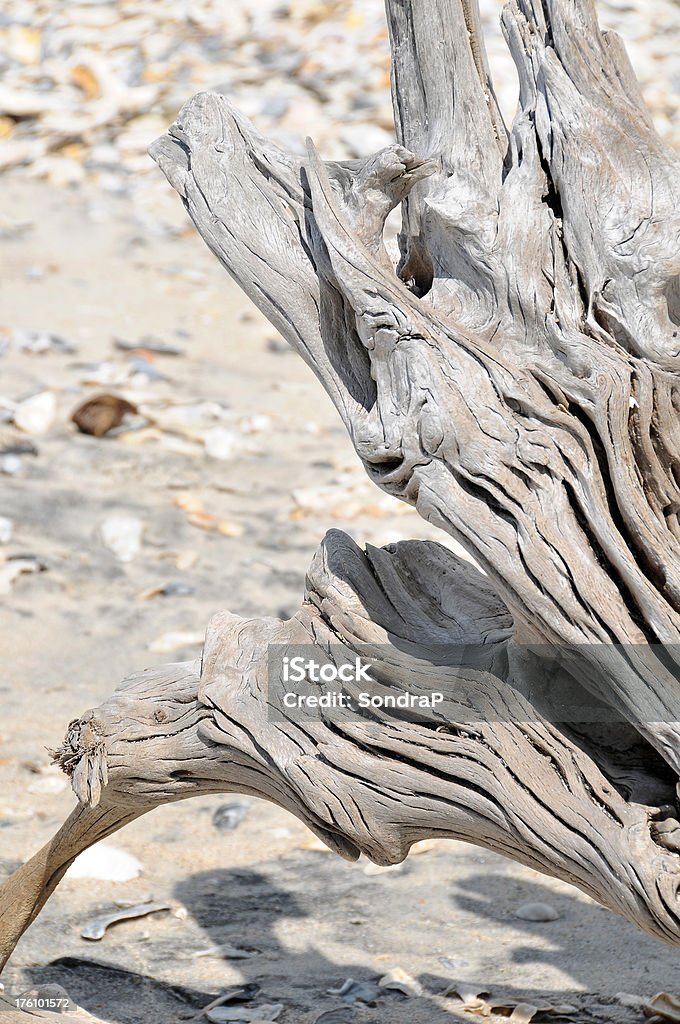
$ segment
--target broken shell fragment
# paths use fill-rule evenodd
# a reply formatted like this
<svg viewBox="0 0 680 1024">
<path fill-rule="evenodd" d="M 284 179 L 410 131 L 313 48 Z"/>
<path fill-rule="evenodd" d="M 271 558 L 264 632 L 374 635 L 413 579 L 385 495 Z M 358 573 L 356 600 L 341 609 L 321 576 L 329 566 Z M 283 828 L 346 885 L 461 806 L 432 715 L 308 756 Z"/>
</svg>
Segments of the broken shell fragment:
<svg viewBox="0 0 680 1024">
<path fill-rule="evenodd" d="M 80 933 L 82 938 L 91 941 L 100 941 L 104 936 L 107 929 L 113 925 L 123 921 L 136 919 L 153 914 L 173 910 L 172 905 L 160 903 L 146 903 L 129 908 L 102 915 L 90 921 Z"/>
<path fill-rule="evenodd" d="M 205 1013 L 206 1019 L 214 1024 L 249 1024 L 260 1024 L 275 1021 L 284 1009 L 283 1004 L 264 1004 L 254 1008 L 223 1006 L 218 1007 Z"/>
<path fill-rule="evenodd" d="M 408 996 L 423 996 L 423 987 L 419 982 L 400 967 L 395 967 L 379 980 L 378 985 L 383 988 L 399 991 Z"/>
<path fill-rule="evenodd" d="M 360 982 L 349 977 L 340 987 L 328 990 L 328 994 L 339 996 L 345 1002 L 350 1005 L 356 1002 L 362 1002 L 368 1005 L 374 1005 L 382 993 L 381 988 L 375 982 L 367 981 Z"/>
<path fill-rule="evenodd" d="M 11 334 L 12 341 L 15 347 L 20 351 L 32 354 L 42 355 L 46 353 L 65 354 L 72 354 L 77 351 L 77 347 L 74 343 L 59 335 L 49 331 L 14 328 Z"/>
<path fill-rule="evenodd" d="M 22 575 L 42 572 L 47 570 L 47 566 L 34 556 L 24 556 L 10 557 L 4 564 L 0 564 L 0 596 L 5 596 L 9 594 L 14 583 Z"/>
</svg>

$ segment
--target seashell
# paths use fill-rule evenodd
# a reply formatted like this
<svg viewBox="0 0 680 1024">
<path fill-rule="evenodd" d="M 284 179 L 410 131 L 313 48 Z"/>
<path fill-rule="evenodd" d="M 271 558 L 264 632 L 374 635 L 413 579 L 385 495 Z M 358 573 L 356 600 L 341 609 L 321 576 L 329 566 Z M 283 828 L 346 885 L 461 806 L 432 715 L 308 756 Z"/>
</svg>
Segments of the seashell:
<svg viewBox="0 0 680 1024">
<path fill-rule="evenodd" d="M 224 990 L 219 997 L 204 1007 L 196 1014 L 181 1014 L 180 1019 L 194 1020 L 195 1021 L 204 1017 L 207 1012 L 225 1004 L 229 1004 L 239 1002 L 247 1002 L 253 1000 L 258 994 L 260 990 L 260 986 L 254 983 L 247 983 L 249 984 L 236 985 Z"/>
<path fill-rule="evenodd" d="M 5 116 L 9 115 L 14 118 L 23 118 L 38 117 L 49 112 L 58 112 L 62 107 L 63 101 L 53 93 L 25 88 L 18 89 L 6 84 L 0 84 L 0 108 Z M 43 146 L 43 151 L 47 148 Z"/>
<path fill-rule="evenodd" d="M 241 524 L 226 520 L 219 520 L 217 523 L 217 531 L 224 536 L 232 538 L 236 538 L 240 537 L 245 533 L 244 528 Z"/>
<path fill-rule="evenodd" d="M 126 415 L 134 415 L 138 412 L 136 406 L 124 399 L 114 394 L 106 393 L 94 397 L 79 405 L 71 415 L 71 419 L 82 433 L 98 437 L 104 436 L 112 430 L 121 425 Z"/>
<path fill-rule="evenodd" d="M 16 166 L 27 165 L 40 158 L 45 153 L 45 146 L 43 140 L 13 139 L 3 139 L 0 149 L 0 172 Z"/>
<path fill-rule="evenodd" d="M 27 330 L 16 328 L 12 329 L 12 341 L 15 347 L 21 351 L 33 354 L 55 353 L 60 354 L 74 354 L 77 350 L 77 346 L 72 342 L 50 331 L 38 330 Z"/>
<path fill-rule="evenodd" d="M 120 922 L 139 918 L 161 912 L 173 910 L 172 905 L 166 904 L 149 902 L 132 907 L 105 914 L 91 920 L 81 931 L 81 937 L 90 941 L 101 941 L 109 927 Z"/>
<path fill-rule="evenodd" d="M 138 342 L 130 342 L 124 339 L 118 338 L 114 338 L 113 344 L 116 349 L 125 352 L 133 352 L 140 353 L 149 352 L 154 354 L 172 357 L 184 356 L 184 350 L 178 347 L 158 341 L 150 336 L 142 337 Z"/>
<path fill-rule="evenodd" d="M 531 1024 L 535 1016 L 540 1012 L 539 1008 L 531 1004 L 523 1003 L 516 1005 L 512 1010 L 509 1019 L 511 1023 L 518 1024 Z"/>
<path fill-rule="evenodd" d="M 189 596 L 195 593 L 196 588 L 190 584 L 180 581 L 174 581 L 147 590 L 138 595 L 138 600 L 144 601 L 152 599 L 159 596 L 171 597 L 176 596 Z"/>
<path fill-rule="evenodd" d="M 29 172 L 31 177 L 45 179 L 57 187 L 66 187 L 81 184 L 85 179 L 85 171 L 81 163 L 75 160 L 54 156 L 45 156 L 33 162 Z"/>
<path fill-rule="evenodd" d="M 103 94 L 99 80 L 93 70 L 85 64 L 77 64 L 71 68 L 71 78 L 75 85 L 84 93 L 86 100 L 92 100 L 97 99 Z"/>
<path fill-rule="evenodd" d="M 45 571 L 47 567 L 34 556 L 21 556 L 8 559 L 4 564 L 0 564 L 0 595 L 4 596 L 8 595 L 11 591 L 12 586 L 19 577 L 24 574 L 30 574 Z M 0 470 L 2 470 L 2 460 L 0 460 Z M 7 460 L 13 456 L 4 456 Z"/>
<path fill-rule="evenodd" d="M 283 1004 L 265 1004 L 254 1008 L 223 1006 L 205 1012 L 206 1019 L 214 1024 L 237 1024 L 237 1022 L 244 1022 L 244 1024 L 265 1024 L 276 1020 L 284 1008 Z"/>
<path fill-rule="evenodd" d="M 18 404 L 14 413 L 14 424 L 20 429 L 31 436 L 40 436 L 46 434 L 52 425 L 56 414 L 56 400 L 54 394 L 49 391 L 43 391 L 26 399 Z"/>
<path fill-rule="evenodd" d="M 623 1006 L 635 1009 L 642 1009 L 646 1003 L 646 999 L 638 995 L 621 992 L 615 994 L 615 1000 Z"/>
<path fill-rule="evenodd" d="M 456 971 L 469 966 L 469 961 L 460 958 L 450 957 L 439 957 L 439 964 L 447 970 Z"/>
<path fill-rule="evenodd" d="M 19 24 L 11 24 L 0 32 L 0 42 L 5 53 L 9 58 L 24 65 L 36 65 L 40 63 L 42 40 L 42 34 L 39 29 Z"/>
<path fill-rule="evenodd" d="M 177 631 L 172 631 L 161 635 L 158 639 L 152 642 L 148 645 L 148 649 L 154 653 L 169 653 L 189 647 L 202 646 L 204 642 L 205 636 L 205 632 Z"/>
<path fill-rule="evenodd" d="M 261 432 L 265 433 L 271 431 L 273 427 L 273 423 L 270 416 L 263 414 L 255 414 L 257 415 L 247 416 L 240 420 L 239 427 L 242 433 L 247 434 L 257 433 Z"/>
<path fill-rule="evenodd" d="M 12 520 L 8 517 L 0 516 L 0 544 L 7 544 L 12 540 L 14 525 Z"/>
<path fill-rule="evenodd" d="M 126 515 L 111 515 L 101 524 L 100 531 L 103 543 L 115 556 L 122 563 L 128 563 L 134 560 L 140 550 L 144 525 L 141 520 L 135 517 Z"/>
<path fill-rule="evenodd" d="M 132 880 L 140 876 L 144 869 L 140 861 L 130 853 L 118 847 L 105 843 L 100 842 L 78 856 L 67 872 L 66 877 L 73 879 L 86 878 L 108 881 L 124 882 Z"/>
<path fill-rule="evenodd" d="M 474 987 L 464 983 L 457 983 L 447 987 L 443 994 L 446 997 L 457 997 L 460 1002 L 464 1005 L 466 1009 L 479 1010 L 487 1006 L 486 999 L 490 994 L 488 990 Z"/>
<path fill-rule="evenodd" d="M 380 987 L 374 982 L 365 981 L 361 982 L 348 978 L 339 988 L 327 990 L 330 995 L 337 995 L 350 1005 L 356 1002 L 362 1002 L 368 1005 L 374 1005 L 382 993 Z"/>
<path fill-rule="evenodd" d="M 237 434 L 222 427 L 216 426 L 206 431 L 203 438 L 206 452 L 210 457 L 225 461 L 230 459 L 238 452 L 240 441 Z"/>
<path fill-rule="evenodd" d="M 378 981 L 378 985 L 383 988 L 399 991 L 408 996 L 423 996 L 423 987 L 419 982 L 400 967 L 396 967 L 391 970 Z"/>
</svg>

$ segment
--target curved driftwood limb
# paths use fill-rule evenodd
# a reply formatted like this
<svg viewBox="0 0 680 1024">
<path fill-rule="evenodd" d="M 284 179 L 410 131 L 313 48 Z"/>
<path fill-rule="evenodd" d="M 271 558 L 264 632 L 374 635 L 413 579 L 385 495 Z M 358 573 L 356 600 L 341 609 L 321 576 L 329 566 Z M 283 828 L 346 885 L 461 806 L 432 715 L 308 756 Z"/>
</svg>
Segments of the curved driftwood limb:
<svg viewBox="0 0 680 1024">
<path fill-rule="evenodd" d="M 81 804 L 52 842 L 8 881 L 0 893 L 0 959 L 2 963 L 77 852 L 154 806 L 198 794 L 238 791 L 266 798 L 293 812 L 340 855 L 355 859 L 361 852 L 382 865 L 401 862 L 414 842 L 431 836 L 476 842 L 571 882 L 660 939 L 679 940 L 677 859 L 663 801 L 673 797 L 672 781 L 652 775 L 653 759 L 636 772 L 633 766 L 637 741 L 632 730 L 618 734 L 618 749 L 599 750 L 600 768 L 580 742 L 544 717 L 540 702 L 532 704 L 521 692 L 523 659 L 514 656 L 513 617 L 479 571 L 434 542 L 407 542 L 362 552 L 349 537 L 335 530 L 327 536 L 309 571 L 304 603 L 292 620 L 247 620 L 226 612 L 215 617 L 209 628 L 199 677 L 196 664 L 170 666 L 134 677 L 101 706 L 72 724 L 56 758 L 71 775 Z M 444 694 L 435 714 L 410 716 L 372 707 L 355 715 L 300 717 L 274 701 L 271 650 L 310 648 L 333 661 L 342 652 L 371 659 L 378 693 Z M 459 667 L 446 663 L 441 653 L 463 644 L 475 649 L 474 665 Z M 645 786 L 652 803 L 645 805 L 622 795 Z M 23 909 L 21 918 L 10 910 L 18 898 Z"/>
<path fill-rule="evenodd" d="M 113 743 L 96 712 L 90 712 L 70 725 L 62 746 L 55 754 L 55 759 L 71 777 L 79 803 L 57 834 L 0 888 L 0 970 L 20 937 L 33 920 L 79 854 L 154 807 L 183 792 L 178 780 L 167 775 L 176 768 L 175 758 L 181 759 L 188 748 L 197 759 L 205 748 L 196 735 L 197 725 L 206 712 L 197 700 L 198 666 L 191 663 L 147 671 L 120 688 L 107 704 L 107 720 L 116 724 L 118 740 Z M 132 778 L 125 787 L 125 767 L 129 762 L 128 749 L 142 739 L 137 761 L 130 767 L 142 775 L 138 783 Z M 109 771 L 115 774 L 115 785 L 109 785 Z"/>
<path fill-rule="evenodd" d="M 36 854 L 12 875 L 0 889 L 0 971 L 4 965 L 22 934 L 35 918 L 66 872 L 68 868 L 79 853 L 136 818 L 141 812 L 103 806 L 94 809 L 80 803 L 67 819 L 57 834 Z"/>
</svg>

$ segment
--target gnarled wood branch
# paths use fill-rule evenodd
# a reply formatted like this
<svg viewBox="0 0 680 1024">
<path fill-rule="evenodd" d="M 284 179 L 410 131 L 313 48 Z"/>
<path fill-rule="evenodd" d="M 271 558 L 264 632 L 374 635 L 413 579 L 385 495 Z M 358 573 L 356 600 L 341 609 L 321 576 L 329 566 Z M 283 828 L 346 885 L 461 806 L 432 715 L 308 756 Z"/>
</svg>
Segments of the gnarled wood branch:
<svg viewBox="0 0 680 1024">
<path fill-rule="evenodd" d="M 223 612 L 209 624 L 200 677 L 195 664 L 171 666 L 136 676 L 101 706 L 72 724 L 56 759 L 70 773 L 81 804 L 55 839 L 0 889 L 0 963 L 5 961 L 18 937 L 75 856 L 93 842 L 157 805 L 199 794 L 236 791 L 267 798 L 297 815 L 332 849 L 350 859 L 362 853 L 382 865 L 401 862 L 414 842 L 429 837 L 467 839 L 571 882 L 658 937 L 675 942 L 679 930 L 677 854 L 663 844 L 665 785 L 630 768 L 637 743 L 633 732 L 621 734 L 617 766 L 627 765 L 628 790 L 645 782 L 657 805 L 623 799 L 614 750 L 600 768 L 577 740 L 553 725 L 521 692 L 523 659 L 513 658 L 513 618 L 480 572 L 432 542 L 405 542 L 383 549 L 360 550 L 348 536 L 334 530 L 327 536 L 309 571 L 305 601 L 292 620 L 248 620 Z M 302 719 L 281 705 L 273 716 L 271 649 L 294 650 L 313 648 L 321 659 L 340 651 L 370 659 L 379 692 L 421 694 L 441 691 L 446 698 L 434 716 L 411 717 L 373 708 L 356 717 L 321 714 Z M 465 644 L 475 648 L 474 667 L 445 665 L 438 653 Z"/>
<path fill-rule="evenodd" d="M 152 152 L 184 198 L 188 212 L 219 258 L 312 365 L 336 403 L 371 478 L 465 544 L 499 588 L 521 631 L 558 645 L 590 644 L 595 692 L 629 718 L 677 770 L 679 688 L 673 647 L 680 634 L 678 391 L 678 160 L 658 139 L 643 108 L 620 42 L 599 31 L 592 2 L 510 3 L 504 17 L 505 30 L 522 79 L 521 102 L 505 156 L 499 153 L 491 107 L 467 35 L 443 34 L 449 60 L 419 76 L 416 55 L 439 51 L 438 26 L 469 14 L 470 5 L 441 0 L 427 7 L 396 2 L 387 4 L 395 57 L 395 101 L 401 136 L 418 152 L 413 157 L 397 146 L 361 165 L 324 164 L 313 150 L 301 165 L 264 143 L 223 97 L 204 94 L 191 101 Z M 419 196 L 406 212 L 401 279 L 387 267 L 381 250 L 382 220 L 396 199 L 415 185 Z M 627 645 L 622 658 L 600 661 L 602 645 Z M 433 280 L 424 283 L 423 268 L 429 260 Z M 667 645 L 662 659 L 648 645 Z"/>
<path fill-rule="evenodd" d="M 311 143 L 306 160 L 291 156 L 261 137 L 222 95 L 197 95 L 151 151 L 215 255 L 313 369 L 336 405 L 370 478 L 464 544 L 483 569 L 487 582 L 438 546 L 409 544 L 363 554 L 341 536 L 328 538 L 310 573 L 306 603 L 289 623 L 218 617 L 209 630 L 200 680 L 181 668 L 157 719 L 160 677 L 143 677 L 73 728 L 60 756 L 90 814 L 119 813 L 198 793 L 235 789 L 265 796 L 296 813 L 338 852 L 393 864 L 423 836 L 454 836 L 485 845 L 570 881 L 658 937 L 680 944 L 676 786 L 680 765 L 680 462 L 680 161 L 656 136 L 620 39 L 599 30 L 593 0 L 510 0 L 502 22 L 520 77 L 520 107 L 509 133 L 498 114 L 474 0 L 386 0 L 394 60 L 393 90 L 399 143 L 364 161 L 324 163 Z M 440 726 L 370 713 L 360 720 L 272 718 L 266 683 L 271 647 L 310 644 L 325 652 L 336 642 L 351 652 L 368 645 L 382 686 L 398 694 L 408 685 L 447 693 Z M 0 893 L 0 951 L 5 957 L 42 898 L 39 877 L 51 882 L 93 833 L 74 825 L 72 846 L 48 848 Z M 558 651 L 563 668 L 550 679 L 551 697 L 583 684 L 604 714 L 600 723 L 559 725 L 530 685 L 532 643 Z M 400 202 L 404 210 L 400 265 L 393 269 L 382 242 L 386 216 Z M 476 644 L 480 663 L 456 673 L 438 655 L 439 645 Z M 19 924 L 1 911 L 25 892 Z"/>
</svg>

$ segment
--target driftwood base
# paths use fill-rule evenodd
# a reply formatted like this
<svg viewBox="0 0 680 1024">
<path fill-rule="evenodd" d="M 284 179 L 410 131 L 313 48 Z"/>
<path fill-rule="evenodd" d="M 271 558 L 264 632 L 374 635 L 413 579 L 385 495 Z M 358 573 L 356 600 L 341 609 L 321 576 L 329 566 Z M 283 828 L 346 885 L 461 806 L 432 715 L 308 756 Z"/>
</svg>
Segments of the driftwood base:
<svg viewBox="0 0 680 1024">
<path fill-rule="evenodd" d="M 663 801 L 674 796 L 660 760 L 641 756 L 638 738 L 600 728 L 600 745 L 586 749 L 584 741 L 549 722 L 518 691 L 510 613 L 479 571 L 437 544 L 417 541 L 362 552 L 351 539 L 336 530 L 327 536 L 309 571 L 306 599 L 292 620 L 245 620 L 228 613 L 217 615 L 209 627 L 202 664 L 188 663 L 151 670 L 131 679 L 104 704 L 72 724 L 56 758 L 72 778 L 79 805 L 56 836 L 0 889 L 0 964 L 4 963 L 74 858 L 86 848 L 161 803 L 209 793 L 242 792 L 269 799 L 300 817 L 331 849 L 352 860 L 362 853 L 379 864 L 403 861 L 414 841 L 432 837 L 462 839 L 487 847 L 570 882 L 656 937 L 680 944 L 677 894 L 680 878 L 673 834 L 680 827 Z M 273 715 L 268 696 L 270 646 L 313 646 L 319 651 L 370 652 L 379 685 L 389 693 L 443 691 L 446 699 L 435 720 L 410 721 L 372 708 L 363 719 L 318 717 L 304 722 Z M 478 667 L 463 670 L 438 663 L 438 650 L 463 643 L 475 645 Z M 636 759 L 648 765 L 636 771 Z M 643 805 L 640 794 L 655 802 Z"/>
</svg>

